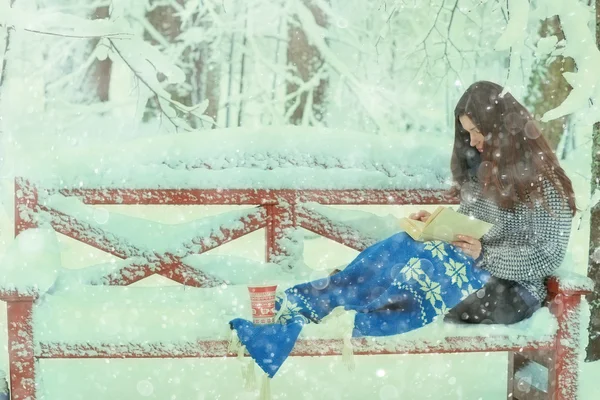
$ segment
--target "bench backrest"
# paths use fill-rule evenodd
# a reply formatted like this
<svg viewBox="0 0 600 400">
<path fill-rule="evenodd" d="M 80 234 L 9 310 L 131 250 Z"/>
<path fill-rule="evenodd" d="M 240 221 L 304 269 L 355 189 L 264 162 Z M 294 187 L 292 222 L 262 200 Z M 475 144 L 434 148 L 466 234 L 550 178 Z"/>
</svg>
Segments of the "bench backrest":
<svg viewBox="0 0 600 400">
<path fill-rule="evenodd" d="M 369 205 L 442 204 L 455 203 L 457 199 L 450 197 L 443 189 L 270 189 L 196 189 L 190 188 L 176 189 L 86 188 L 64 189 L 43 187 L 19 177 L 15 182 L 15 234 L 34 227 L 42 220 L 48 221 L 57 232 L 114 255 L 125 260 L 121 271 L 113 271 L 102 279 L 95 279 L 95 283 L 126 285 L 156 273 L 181 283 L 200 287 L 213 286 L 223 283 L 219 279 L 188 267 L 180 260 L 189 254 L 199 254 L 265 227 L 266 251 L 266 261 L 276 263 L 291 269 L 301 257 L 298 253 L 302 247 L 296 228 L 305 228 L 360 251 L 381 238 L 360 231 L 356 226 L 334 219 L 322 212 L 306 205 L 317 203 L 323 205 L 339 204 L 348 205 Z M 186 250 L 181 252 L 147 248 L 134 238 L 121 236 L 118 230 L 112 230 L 104 224 L 95 222 L 88 205 L 134 205 L 255 205 L 255 208 L 214 218 L 209 224 L 212 228 L 188 237 L 180 246 Z"/>
</svg>

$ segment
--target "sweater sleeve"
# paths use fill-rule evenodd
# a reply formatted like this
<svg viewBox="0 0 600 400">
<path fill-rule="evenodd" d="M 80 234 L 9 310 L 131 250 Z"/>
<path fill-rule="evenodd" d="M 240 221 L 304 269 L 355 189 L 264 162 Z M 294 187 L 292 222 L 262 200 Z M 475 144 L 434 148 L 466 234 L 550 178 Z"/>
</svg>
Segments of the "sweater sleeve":
<svg viewBox="0 0 600 400">
<path fill-rule="evenodd" d="M 469 215 L 469 207 L 467 202 L 463 200 L 463 201 L 460 202 L 459 206 L 456 210 L 457 212 L 465 215 Z"/>
<path fill-rule="evenodd" d="M 511 233 L 500 241 L 488 243 L 482 242 L 483 252 L 482 267 L 498 278 L 516 281 L 528 281 L 545 277 L 549 275 L 560 266 L 566 253 L 571 229 L 572 213 L 565 198 L 555 189 L 551 183 L 546 181 L 544 185 L 544 196 L 547 203 L 546 208 L 541 202 L 536 202 L 533 209 L 526 208 L 518 213 L 521 221 L 514 228 Z"/>
</svg>

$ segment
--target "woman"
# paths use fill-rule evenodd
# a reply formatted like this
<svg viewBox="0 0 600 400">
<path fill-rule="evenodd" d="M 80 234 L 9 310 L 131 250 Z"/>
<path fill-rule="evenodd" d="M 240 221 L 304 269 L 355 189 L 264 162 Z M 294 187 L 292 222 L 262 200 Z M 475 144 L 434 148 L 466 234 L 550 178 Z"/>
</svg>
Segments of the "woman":
<svg viewBox="0 0 600 400">
<path fill-rule="evenodd" d="M 446 320 L 474 323 L 515 323 L 528 317 L 540 307 L 546 296 L 544 281 L 563 261 L 570 234 L 572 218 L 576 211 L 572 185 L 547 142 L 524 107 L 508 93 L 501 97 L 502 87 L 490 82 L 478 82 L 471 86 L 459 101 L 455 109 L 456 126 L 454 148 L 451 166 L 456 191 L 461 196 L 460 212 L 494 224 L 493 228 L 480 241 L 466 237 L 463 242 L 453 243 L 476 261 L 476 266 L 488 271 L 492 276 L 483 289 L 469 296 L 446 316 Z M 428 214 L 422 211 L 415 217 L 426 221 Z"/>
<path fill-rule="evenodd" d="M 271 378 L 291 350 L 303 324 L 320 321 L 337 306 L 356 311 L 352 336 L 380 336 L 402 333 L 427 325 L 440 314 L 449 320 L 473 323 L 513 323 L 528 317 L 540 306 L 545 297 L 544 278 L 560 265 L 565 255 L 575 208 L 572 186 L 551 149 L 533 122 L 530 113 L 508 93 L 502 95 L 502 86 L 489 82 L 477 82 L 469 87 L 455 108 L 455 137 L 451 165 L 455 192 L 461 199 L 459 211 L 494 224 L 493 228 L 479 241 L 466 235 L 451 244 L 440 242 L 416 242 L 403 232 L 377 243 L 365 250 L 344 270 L 328 278 L 298 285 L 287 290 L 279 303 L 280 323 L 266 326 L 254 326 L 249 322 L 237 318 L 230 324 L 252 356 Z M 430 213 L 421 211 L 410 218 L 426 221 Z"/>
</svg>

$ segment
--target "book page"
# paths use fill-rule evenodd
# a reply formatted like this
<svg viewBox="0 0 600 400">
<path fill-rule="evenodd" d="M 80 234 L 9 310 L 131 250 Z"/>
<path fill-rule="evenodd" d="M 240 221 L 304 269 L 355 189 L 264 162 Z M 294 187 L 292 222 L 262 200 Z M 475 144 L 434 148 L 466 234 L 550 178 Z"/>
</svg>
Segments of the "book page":
<svg viewBox="0 0 600 400">
<path fill-rule="evenodd" d="M 423 222 L 415 220 L 406 217 L 401 219 L 400 219 L 399 223 L 401 228 L 407 233 L 415 240 L 420 240 L 422 232 L 426 224 Z"/>
<path fill-rule="evenodd" d="M 450 208 L 444 208 L 438 215 L 425 226 L 422 235 L 421 240 L 425 241 L 430 240 L 440 240 L 450 242 L 457 240 L 456 235 L 467 235 L 479 240 L 490 230 L 493 225 L 488 223 L 459 213 Z"/>
<path fill-rule="evenodd" d="M 437 217 L 440 213 L 444 211 L 445 207 L 439 205 L 429 217 L 427 221 L 423 223 L 423 230 L 429 225 L 433 223 L 433 222 Z"/>
</svg>

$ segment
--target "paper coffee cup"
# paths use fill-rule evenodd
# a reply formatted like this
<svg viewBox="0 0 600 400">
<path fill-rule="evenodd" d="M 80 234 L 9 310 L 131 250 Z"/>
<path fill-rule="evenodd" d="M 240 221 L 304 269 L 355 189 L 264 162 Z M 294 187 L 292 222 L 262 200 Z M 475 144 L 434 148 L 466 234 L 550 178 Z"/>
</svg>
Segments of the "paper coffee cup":
<svg viewBox="0 0 600 400">
<path fill-rule="evenodd" d="M 250 298 L 253 321 L 254 324 L 274 324 L 276 291 L 277 285 L 249 285 L 248 288 Z"/>
</svg>

